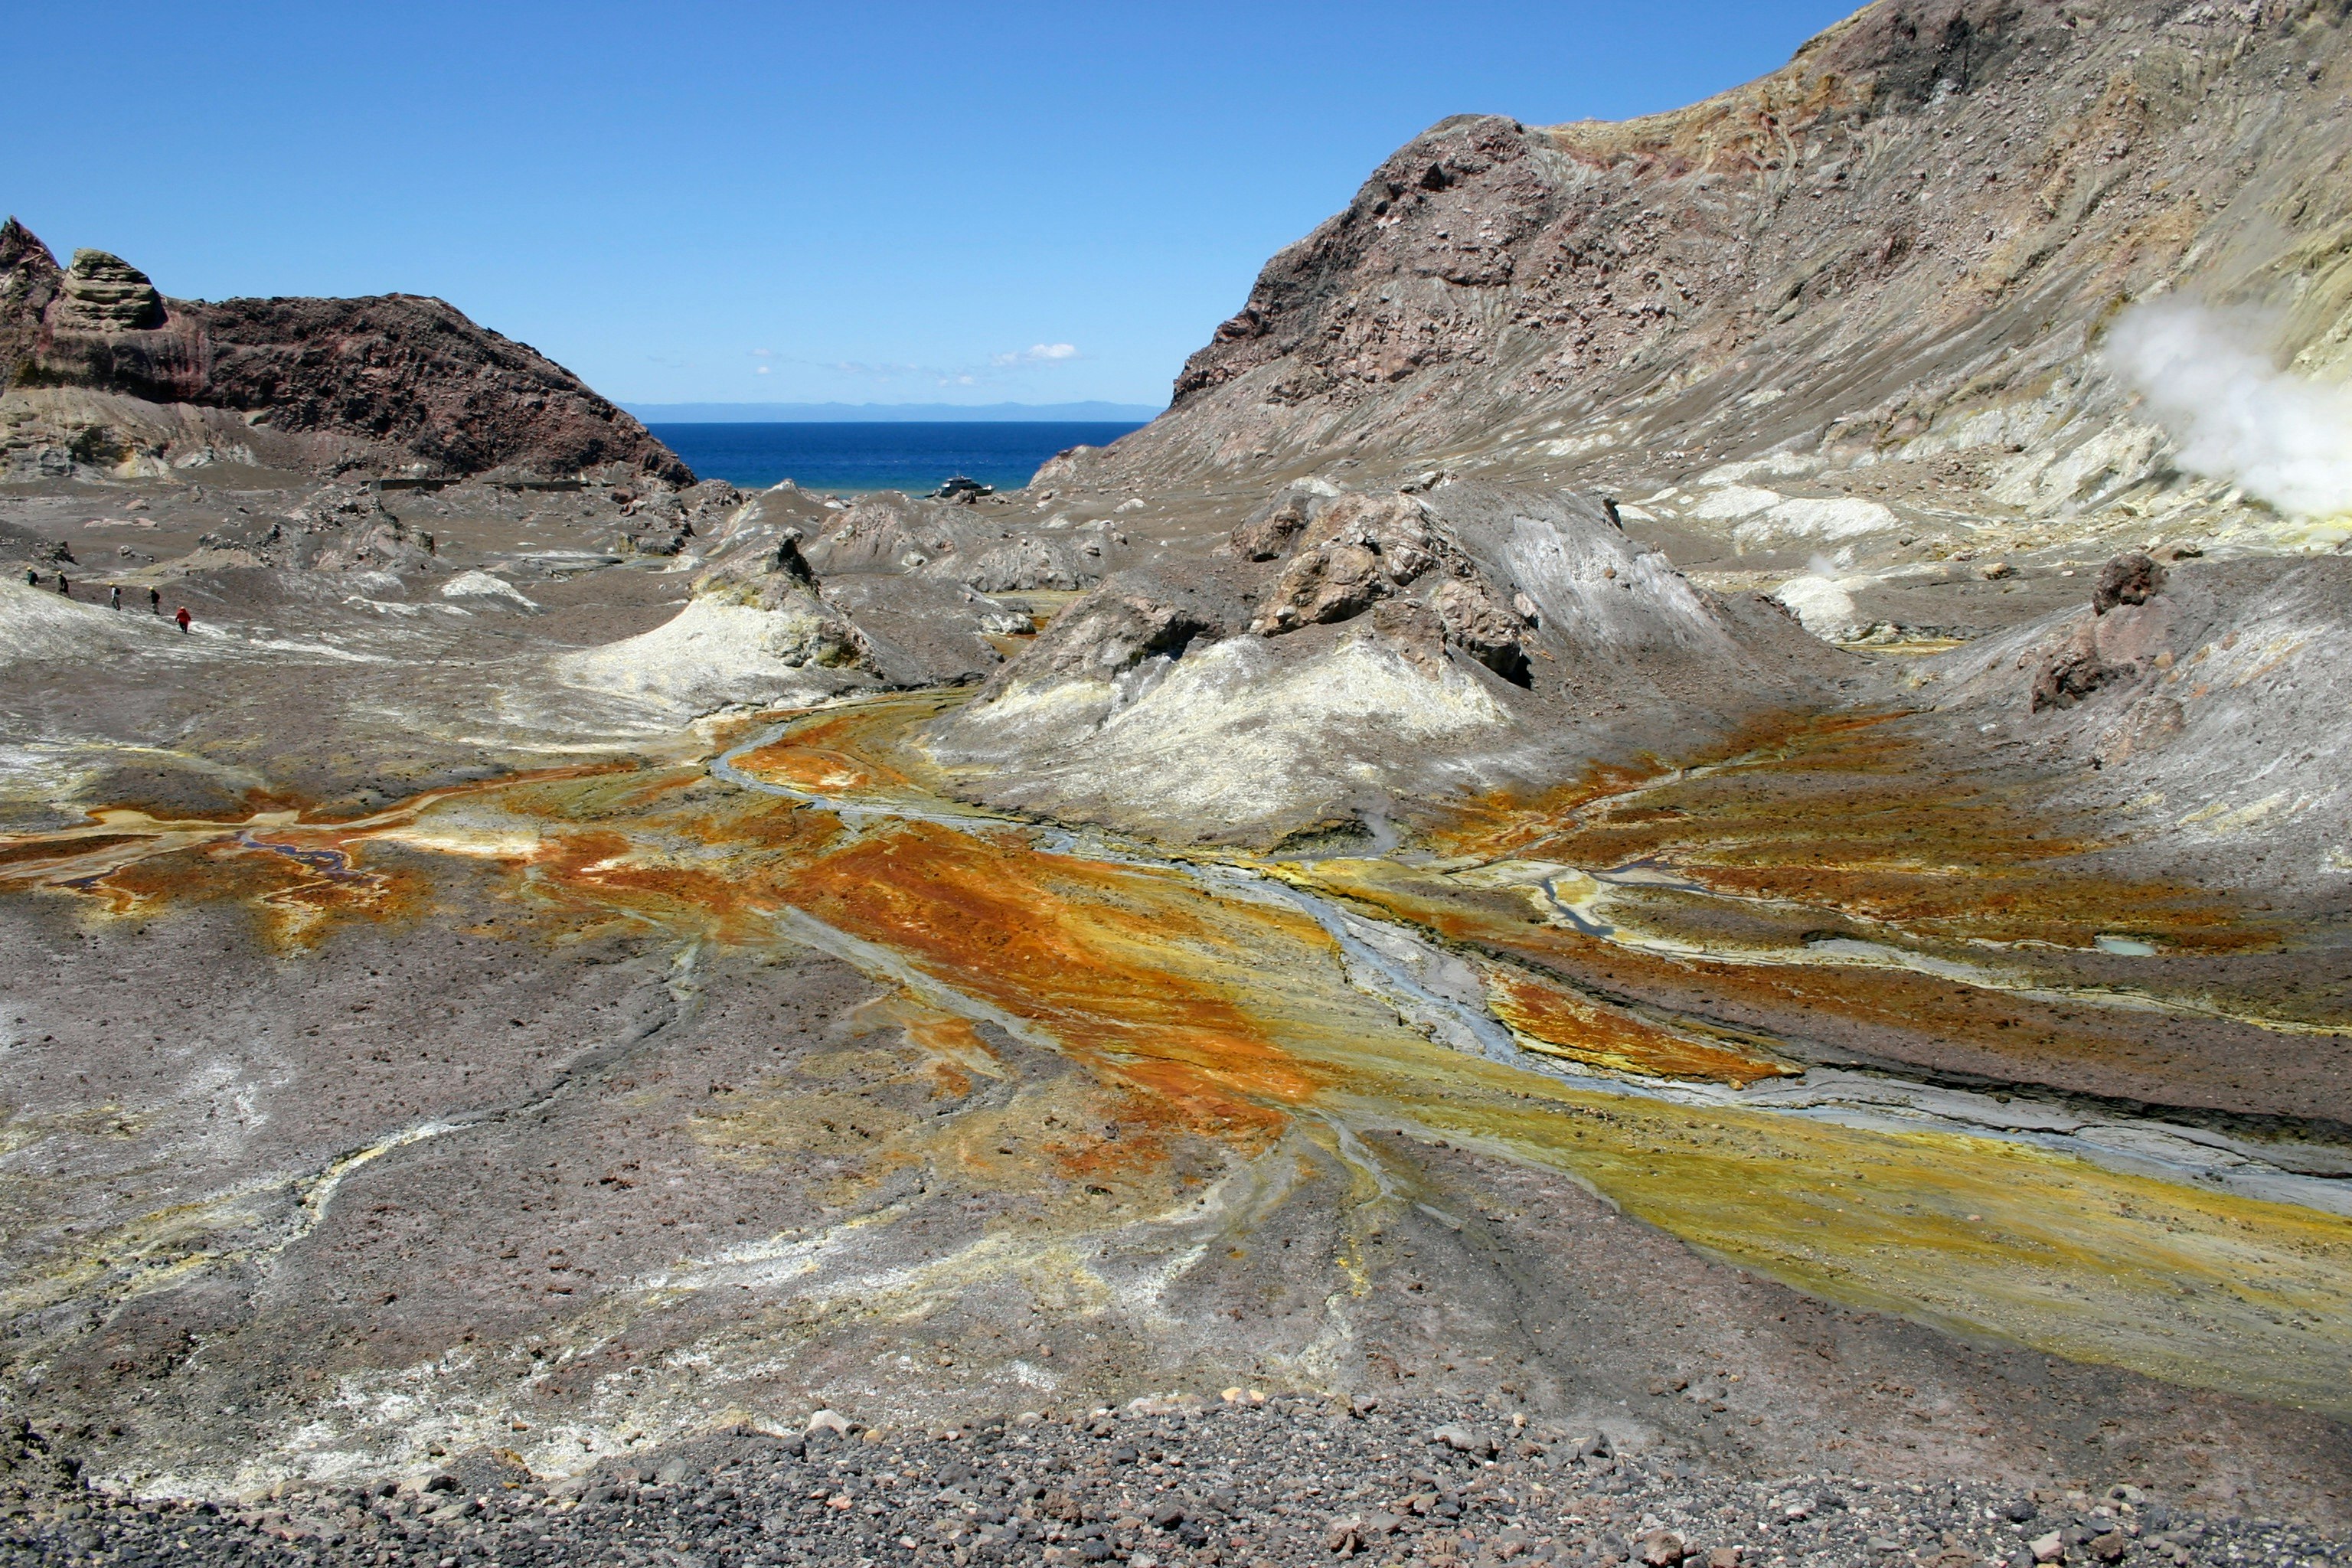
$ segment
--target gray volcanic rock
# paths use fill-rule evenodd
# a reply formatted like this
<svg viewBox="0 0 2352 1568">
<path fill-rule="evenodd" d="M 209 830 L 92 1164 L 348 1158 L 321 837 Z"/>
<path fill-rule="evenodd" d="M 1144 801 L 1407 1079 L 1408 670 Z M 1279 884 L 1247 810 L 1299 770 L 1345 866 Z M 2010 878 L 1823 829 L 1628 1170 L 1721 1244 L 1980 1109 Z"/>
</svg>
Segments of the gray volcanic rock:
<svg viewBox="0 0 2352 1568">
<path fill-rule="evenodd" d="M 1108 564 L 1111 533 L 1100 524 L 1071 528 L 1064 519 L 1050 520 L 1043 528 L 1011 512 L 1003 502 L 965 493 L 950 500 L 912 499 L 898 491 L 885 489 L 860 498 L 817 527 L 809 545 L 810 560 L 827 577 L 841 574 L 921 574 L 959 584 L 983 594 L 1078 590 L 1098 583 Z"/>
<path fill-rule="evenodd" d="M 228 455 L 247 462 L 336 472 L 370 468 L 425 476 L 572 476 L 592 471 L 633 473 L 670 484 L 691 484 L 692 473 L 635 420 L 536 352 L 477 325 L 444 301 L 402 294 L 359 300 L 253 299 L 210 302 L 165 300 L 136 268 L 105 252 L 83 249 L 64 273 L 40 241 L 12 218 L 0 233 L 0 414 L 6 417 L 0 454 L 16 469 L 86 467 L 134 475 Z"/>
<path fill-rule="evenodd" d="M 1724 734 L 1762 710 L 1833 693 L 1846 657 L 1820 646 L 1775 607 L 1738 608 L 1691 584 L 1661 553 L 1630 541 L 1592 500 L 1464 481 L 1419 496 L 1358 492 L 1276 503 L 1306 514 L 1285 560 L 1221 558 L 1121 572 L 1067 610 L 968 706 L 935 722 L 926 746 L 983 800 L 1172 837 L 1275 845 L 1295 833 L 1351 824 L 1365 833 L 1472 792 L 1553 782 L 1594 760 Z"/>
<path fill-rule="evenodd" d="M 2352 560 L 2179 562 L 2160 572 L 2146 558 L 2120 557 L 2078 607 L 1942 656 L 1915 679 L 1942 710 L 2057 759 L 2071 782 L 2061 798 L 2122 835 L 2133 858 L 2218 885 L 2276 889 L 2338 909 L 2352 855 L 2344 826 L 2352 813 L 2352 684 L 2340 652 L 2352 630 Z M 2116 582 L 2137 584 L 2140 597 L 2116 596 Z"/>
</svg>

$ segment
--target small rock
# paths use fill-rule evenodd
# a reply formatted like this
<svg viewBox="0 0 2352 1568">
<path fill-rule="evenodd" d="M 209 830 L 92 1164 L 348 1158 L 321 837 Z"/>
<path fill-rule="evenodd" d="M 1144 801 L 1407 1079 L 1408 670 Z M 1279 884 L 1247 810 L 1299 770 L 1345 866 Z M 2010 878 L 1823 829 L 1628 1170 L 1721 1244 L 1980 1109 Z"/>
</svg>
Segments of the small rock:
<svg viewBox="0 0 2352 1568">
<path fill-rule="evenodd" d="M 822 1408 L 810 1415 L 803 1430 L 812 1433 L 821 1428 L 840 1435 L 845 1435 L 850 1431 L 852 1424 L 844 1416 L 830 1408 Z"/>
<path fill-rule="evenodd" d="M 1652 1531 L 1639 1538 L 1635 1544 L 1635 1561 L 1648 1568 L 1676 1568 L 1689 1553 L 1683 1538 L 1672 1531 L 1661 1529 Z"/>
<path fill-rule="evenodd" d="M 1740 1550 L 1735 1546 L 1717 1546 L 1709 1551 L 1706 1557 L 1707 1568 L 1738 1568 L 1740 1561 Z"/>
<path fill-rule="evenodd" d="M 2120 1531 L 2111 1530 L 2093 1538 L 2088 1543 L 2089 1552 L 2102 1562 L 2111 1563 L 2120 1562 L 2128 1551 L 2128 1538 Z"/>
<path fill-rule="evenodd" d="M 2120 605 L 2142 605 L 2162 589 L 2165 579 L 2164 569 L 2144 552 L 2132 551 L 2116 556 L 2103 566 L 2094 588 L 2093 605 L 2096 613 L 2103 616 Z"/>
<path fill-rule="evenodd" d="M 2065 1552 L 2061 1532 L 2052 1531 L 2029 1542 L 2029 1549 L 2036 1563 L 2048 1563 L 2062 1561 Z"/>
<path fill-rule="evenodd" d="M 1488 1439 L 1458 1424 L 1450 1424 L 1436 1428 L 1431 1432 L 1429 1441 L 1458 1452 L 1483 1456 L 1493 1453 L 1495 1445 Z"/>
<path fill-rule="evenodd" d="M 1979 578 L 1986 581 L 1999 581 L 2016 576 L 2016 568 L 2007 561 L 1994 560 L 1986 563 L 1977 569 Z"/>
</svg>

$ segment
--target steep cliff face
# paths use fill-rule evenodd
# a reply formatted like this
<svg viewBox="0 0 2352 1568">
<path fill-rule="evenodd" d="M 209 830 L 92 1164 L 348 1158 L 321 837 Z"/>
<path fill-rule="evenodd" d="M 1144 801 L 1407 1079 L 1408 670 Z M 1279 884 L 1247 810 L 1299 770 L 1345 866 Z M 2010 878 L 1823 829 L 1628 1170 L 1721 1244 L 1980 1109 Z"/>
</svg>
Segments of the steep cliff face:
<svg viewBox="0 0 2352 1568">
<path fill-rule="evenodd" d="M 2184 476 L 2094 351 L 2123 304 L 2173 287 L 2268 309 L 2260 344 L 2323 376 L 2352 356 L 2352 53 L 2342 0 L 2180 5 L 2166 0 L 1885 0 L 1822 35 L 1773 76 L 1682 110 L 1621 123 L 1532 127 L 1489 115 L 1444 121 L 1384 163 L 1344 210 L 1269 262 L 1244 305 L 1183 368 L 1169 415 L 1091 463 L 1107 485 L 1234 477 L 1359 459 L 1366 473 L 1431 463 L 1657 496 L 1648 511 L 1752 545 L 1863 539 L 2061 521 L 2076 534 L 2137 531 L 2195 508 L 2200 529 L 2273 529 L 2274 516 L 2229 491 L 2226 476 Z M 1715 472 L 1726 461 L 1762 458 L 1771 475 Z"/>
<path fill-rule="evenodd" d="M 41 242 L 12 218 L 0 231 L 0 369 L 13 415 L 5 444 L 22 462 L 60 447 L 70 462 L 138 469 L 225 444 L 278 463 L 334 470 L 374 468 L 446 477 L 503 471 L 543 477 L 618 468 L 677 483 L 692 483 L 691 472 L 638 423 L 539 353 L 479 326 L 442 300 L 403 294 L 362 299 L 245 299 L 211 302 L 165 299 L 138 269 L 105 252 L 83 250 L 63 269 Z"/>
</svg>

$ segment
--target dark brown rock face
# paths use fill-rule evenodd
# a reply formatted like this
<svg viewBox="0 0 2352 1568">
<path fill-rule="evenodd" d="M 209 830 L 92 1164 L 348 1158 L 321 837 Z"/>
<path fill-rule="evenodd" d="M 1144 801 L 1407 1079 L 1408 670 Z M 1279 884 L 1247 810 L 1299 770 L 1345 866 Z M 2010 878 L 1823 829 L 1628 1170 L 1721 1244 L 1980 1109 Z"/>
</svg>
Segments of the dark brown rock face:
<svg viewBox="0 0 2352 1568">
<path fill-rule="evenodd" d="M 37 347 L 46 310 L 57 294 L 63 276 L 48 248 L 12 216 L 0 228 L 0 385 L 14 378 L 15 367 L 28 362 Z"/>
<path fill-rule="evenodd" d="M 7 388 L 69 387 L 236 413 L 256 430 L 307 438 L 323 464 L 348 468 L 398 468 L 452 477 L 497 471 L 547 477 L 619 468 L 679 485 L 693 482 L 691 472 L 640 424 L 536 351 L 479 326 L 443 300 L 404 294 L 358 299 L 242 299 L 214 302 L 167 300 L 135 268 L 106 252 L 81 250 L 64 272 L 39 239 L 11 218 L 0 231 L 0 381 Z"/>
</svg>

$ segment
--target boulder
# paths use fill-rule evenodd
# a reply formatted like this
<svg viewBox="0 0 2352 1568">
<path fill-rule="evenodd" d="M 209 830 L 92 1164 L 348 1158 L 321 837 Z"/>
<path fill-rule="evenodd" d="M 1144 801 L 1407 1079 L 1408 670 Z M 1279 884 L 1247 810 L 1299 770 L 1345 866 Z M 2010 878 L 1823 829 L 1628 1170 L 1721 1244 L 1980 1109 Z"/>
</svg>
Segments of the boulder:
<svg viewBox="0 0 2352 1568">
<path fill-rule="evenodd" d="M 108 251 L 86 248 L 78 250 L 62 281 L 59 302 L 50 314 L 53 325 L 91 331 L 120 331 L 154 329 L 163 325 L 166 315 L 160 295 L 145 274 Z"/>
<path fill-rule="evenodd" d="M 2129 671 L 2104 661 L 2094 639 L 2084 628 L 2063 645 L 2039 668 L 2031 692 L 2031 711 L 2040 713 L 2049 710 L 2069 706 L 2086 698 Z"/>
<path fill-rule="evenodd" d="M 1252 629 L 1259 635 L 1272 637 L 1310 625 L 1344 621 L 1361 614 L 1392 589 L 1376 552 L 1361 544 L 1333 542 L 1303 552 L 1290 561 Z"/>
<path fill-rule="evenodd" d="M 1285 553 L 1310 519 L 1307 499 L 1293 493 L 1262 507 L 1231 532 L 1231 548 L 1244 560 L 1256 562 L 1276 560 Z"/>
<path fill-rule="evenodd" d="M 1503 605 L 1482 580 L 1452 578 L 1441 584 L 1431 599 L 1446 640 L 1507 680 L 1523 687 L 1530 684 L 1529 663 L 1520 641 L 1528 621 L 1518 610 Z"/>
<path fill-rule="evenodd" d="M 1496 1445 L 1491 1438 L 1463 1424 L 1448 1424 L 1433 1429 L 1430 1435 L 1430 1442 L 1459 1453 L 1486 1458 L 1496 1451 Z"/>
<path fill-rule="evenodd" d="M 1311 540 L 1284 569 L 1252 629 L 1262 636 L 1277 636 L 1305 626 L 1349 620 L 1389 594 L 1411 585 L 1439 563 L 1442 552 L 1456 573 L 1467 573 L 1469 563 L 1438 537 L 1423 505 L 1409 497 L 1349 494 L 1329 504 L 1317 518 Z"/>
<path fill-rule="evenodd" d="M 2165 569 L 2146 552 L 2135 551 L 2118 554 L 2104 564 L 2095 584 L 2092 602 L 2095 612 L 2103 616 L 2121 605 L 2141 605 L 2161 590 L 2165 581 Z"/>
</svg>

